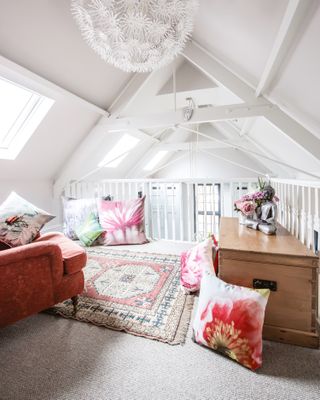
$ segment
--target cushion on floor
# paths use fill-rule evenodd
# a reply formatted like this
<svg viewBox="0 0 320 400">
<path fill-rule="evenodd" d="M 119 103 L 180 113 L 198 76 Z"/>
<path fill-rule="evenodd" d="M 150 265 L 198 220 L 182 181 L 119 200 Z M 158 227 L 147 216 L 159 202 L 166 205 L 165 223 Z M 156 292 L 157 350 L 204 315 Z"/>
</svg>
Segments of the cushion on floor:
<svg viewBox="0 0 320 400">
<path fill-rule="evenodd" d="M 181 253 L 181 273 L 180 282 L 185 291 L 190 292 L 195 292 L 199 290 L 200 286 L 201 279 L 205 265 L 209 264 L 213 271 L 212 253 L 212 249 L 213 243 L 210 237 L 187 251 Z"/>
<path fill-rule="evenodd" d="M 260 289 L 256 290 L 229 284 L 216 277 L 210 264 L 204 270 L 201 282 L 198 305 L 193 324 L 194 340 L 198 343 L 217 351 L 227 356 L 248 368 L 254 370 L 262 366 L 262 332 L 266 305 L 270 293 L 269 289 Z"/>
</svg>

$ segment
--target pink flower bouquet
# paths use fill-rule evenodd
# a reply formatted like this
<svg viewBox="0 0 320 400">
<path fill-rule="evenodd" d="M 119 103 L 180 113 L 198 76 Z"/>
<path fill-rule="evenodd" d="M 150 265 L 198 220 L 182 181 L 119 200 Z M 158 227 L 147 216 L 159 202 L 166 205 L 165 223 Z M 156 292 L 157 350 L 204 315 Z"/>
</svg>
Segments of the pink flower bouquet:
<svg viewBox="0 0 320 400">
<path fill-rule="evenodd" d="M 242 201 L 241 199 L 237 201 L 236 200 L 235 205 L 236 209 L 240 211 L 245 215 L 247 216 L 251 216 L 255 213 L 256 205 L 251 201 Z"/>
<path fill-rule="evenodd" d="M 234 206 L 236 211 L 240 211 L 244 216 L 248 217 L 252 217 L 256 213 L 259 219 L 259 213 L 262 204 L 269 202 L 278 202 L 279 198 L 275 195 L 275 191 L 270 184 L 267 184 L 260 179 L 258 181 L 259 189 L 258 191 L 244 195 L 240 199 L 234 202 Z"/>
</svg>

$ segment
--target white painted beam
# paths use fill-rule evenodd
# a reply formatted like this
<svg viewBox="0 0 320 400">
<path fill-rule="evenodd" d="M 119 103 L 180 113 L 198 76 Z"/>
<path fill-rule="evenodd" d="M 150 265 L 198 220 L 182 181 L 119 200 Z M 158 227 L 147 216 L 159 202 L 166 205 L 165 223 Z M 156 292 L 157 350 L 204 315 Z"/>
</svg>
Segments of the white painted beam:
<svg viewBox="0 0 320 400">
<path fill-rule="evenodd" d="M 135 97 L 143 88 L 144 85 L 149 77 L 149 75 L 143 74 L 140 77 L 138 73 L 130 80 L 125 89 L 118 97 L 111 108 L 114 111 L 110 118 L 104 117 L 101 118 L 96 125 L 75 150 L 70 158 L 63 168 L 57 176 L 54 182 L 54 195 L 59 196 L 67 182 L 71 180 L 76 180 L 91 173 L 84 169 L 83 164 L 83 160 L 93 156 L 99 147 L 104 144 L 105 137 L 108 132 L 105 125 L 111 121 L 117 121 L 116 117 L 121 114 Z M 131 130 L 135 132 L 138 136 L 143 136 L 147 142 L 149 140 L 157 143 L 160 141 L 156 138 L 153 138 L 144 132 L 142 131 L 137 131 L 136 127 L 132 125 Z"/>
<path fill-rule="evenodd" d="M 267 108 L 264 112 L 264 117 L 296 144 L 303 150 L 308 152 L 310 154 L 319 162 L 320 160 L 320 140 L 312 134 L 309 131 L 296 121 L 290 117 L 280 109 L 275 108 L 271 110 Z"/>
<path fill-rule="evenodd" d="M 153 74 L 135 74 L 130 80 L 112 104 L 109 109 L 111 113 L 108 118 L 108 114 L 102 117 L 96 125 L 75 150 L 69 160 L 57 176 L 54 183 L 54 195 L 59 196 L 66 183 L 71 180 L 78 180 L 91 175 L 102 167 L 95 168 L 94 170 L 89 171 L 83 168 L 83 160 L 93 156 L 98 148 L 104 144 L 105 136 L 108 132 L 104 126 L 112 121 L 117 121 L 117 118 L 122 115 L 129 106 L 143 90 L 146 84 L 152 75 Z M 137 136 L 143 138 L 146 143 L 148 141 L 158 143 L 159 139 L 139 130 L 134 125 L 125 131 L 132 132 Z"/>
<path fill-rule="evenodd" d="M 161 141 L 155 136 L 157 135 L 151 135 L 140 129 L 141 130 L 136 129 L 132 128 L 134 129 L 127 130 L 127 133 L 131 133 L 135 135 L 138 138 L 142 139 L 143 141 L 140 145 L 145 142 L 150 141 L 156 143 L 160 143 Z"/>
<path fill-rule="evenodd" d="M 180 160 L 188 157 L 188 154 L 186 153 L 175 158 L 160 166 L 156 168 L 151 171 L 150 171 L 146 174 L 145 174 L 143 178 L 147 178 L 153 175 L 163 169 L 175 163 Z"/>
<path fill-rule="evenodd" d="M 240 136 L 244 136 L 248 135 L 254 123 L 255 119 L 253 118 L 249 119 L 246 119 L 243 125 L 239 134 Z"/>
<path fill-rule="evenodd" d="M 222 156 L 219 154 L 214 153 L 204 150 L 200 150 L 200 152 L 207 155 L 212 157 L 213 158 L 219 159 L 236 166 L 250 171 L 255 173 L 259 175 L 263 175 L 265 176 L 267 175 L 267 171 L 261 171 L 246 165 L 242 163 L 237 162 L 230 158 L 223 156 Z"/>
<path fill-rule="evenodd" d="M 111 118 L 116 118 L 122 115 L 126 108 L 130 106 L 135 100 L 139 94 L 143 89 L 144 86 L 148 81 L 153 74 L 141 74 L 135 73 L 133 76 L 111 105 L 108 110 L 111 115 Z"/>
<path fill-rule="evenodd" d="M 273 46 L 256 90 L 256 96 L 259 96 L 267 91 L 269 86 L 276 74 L 281 64 L 288 53 L 289 50 L 292 45 L 294 40 L 303 21 L 307 14 L 311 2 L 308 0 L 289 0 L 286 10 Z"/>
<path fill-rule="evenodd" d="M 61 194 L 65 186 L 70 180 L 74 180 L 78 179 L 84 175 L 88 172 L 84 167 L 84 161 L 90 156 L 92 157 L 95 153 L 96 149 L 103 145 L 105 137 L 105 131 L 101 129 L 101 121 L 103 121 L 103 118 L 100 119 L 96 125 L 78 146 L 72 154 L 70 158 L 67 162 L 63 167 L 54 180 L 54 184 L 53 189 L 54 197 L 59 197 Z"/>
<path fill-rule="evenodd" d="M 126 174 L 126 178 L 135 178 L 140 175 L 141 175 L 141 172 L 145 166 L 150 160 L 160 149 L 161 143 L 154 143 L 149 149 L 140 159 L 135 165 L 128 170 Z"/>
<path fill-rule="evenodd" d="M 62 95 L 66 97 L 74 100 L 91 111 L 97 113 L 97 115 L 106 116 L 106 118 L 109 114 L 108 111 L 101 108 L 79 96 L 42 77 L 23 67 L 0 55 L 0 74 L 7 79 L 11 80 L 27 87 L 34 90 L 33 88 L 35 84 L 39 86 L 44 88 L 45 92 L 47 89 L 55 94 Z"/>
<path fill-rule="evenodd" d="M 184 56 L 202 71 L 230 90 L 237 95 L 243 100 L 253 104 L 252 96 L 255 97 L 255 91 L 246 83 L 226 68 L 211 54 L 193 41 L 184 51 Z M 320 159 L 320 140 L 316 138 L 313 134 L 279 108 L 262 96 L 258 96 L 256 104 L 263 104 L 263 116 L 276 126 L 281 132 L 289 137 L 302 148 L 318 160 Z M 270 109 L 265 105 L 270 104 Z M 231 118 L 224 118 L 226 120 Z"/>
<path fill-rule="evenodd" d="M 241 150 L 246 153 L 254 155 L 260 158 L 266 159 L 267 160 L 272 161 L 278 164 L 299 172 L 317 179 L 320 179 L 320 173 L 318 174 L 314 174 L 304 170 L 301 168 L 294 166 L 291 165 L 279 160 L 270 157 L 253 150 L 246 148 L 243 146 L 236 144 L 232 144 L 223 140 L 219 139 L 213 137 L 196 130 L 187 127 L 181 126 L 181 128 L 189 132 L 197 133 L 197 134 L 210 140 L 216 141 L 216 142 L 229 145 L 229 147 L 235 148 L 236 149 Z"/>
<path fill-rule="evenodd" d="M 219 144 L 212 141 L 203 141 L 195 142 L 197 141 L 193 141 L 191 142 L 179 142 L 163 143 L 159 144 L 159 150 L 174 151 L 190 151 L 190 148 L 207 149 L 219 149 L 231 147 L 229 145 L 225 144 Z"/>
<path fill-rule="evenodd" d="M 143 169 L 152 158 L 156 155 L 158 151 L 163 150 L 167 150 L 161 146 L 166 145 L 170 146 L 171 143 L 174 143 L 174 136 L 176 132 L 176 128 L 168 130 L 168 129 L 158 131 L 154 135 L 158 136 L 164 134 L 166 135 L 158 143 L 153 144 L 149 149 L 140 159 L 133 167 L 129 168 L 126 174 L 126 178 L 134 178 L 143 174 L 144 174 Z M 171 156 L 170 155 L 162 160 L 162 164 L 167 158 Z M 171 151 L 176 151 L 173 147 Z"/>
<path fill-rule="evenodd" d="M 203 123 L 222 120 L 227 120 L 237 118 L 242 118 L 259 116 L 263 116 L 268 109 L 275 107 L 270 104 L 264 104 L 248 103 L 246 104 L 237 104 L 195 109 L 192 117 L 189 121 L 185 121 L 182 108 L 175 111 L 159 113 L 152 115 L 140 116 L 123 118 L 119 118 L 114 120 L 110 119 L 104 119 L 103 127 L 110 132 L 121 132 L 132 128 L 141 129 L 149 129 L 161 127 L 167 127 L 174 126 L 178 124 L 186 124 L 186 125 Z"/>
<path fill-rule="evenodd" d="M 262 154 L 274 159 L 275 155 L 269 151 L 266 150 L 264 146 L 263 146 L 250 136 L 249 137 L 249 132 L 254 123 L 254 119 L 247 119 L 245 125 L 240 129 L 236 126 L 228 121 L 218 124 L 214 124 L 215 127 L 223 133 L 226 131 L 230 133 L 240 137 L 242 142 L 245 140 L 250 142 L 254 147 L 256 149 Z M 273 163 L 274 167 L 276 164 L 276 171 L 270 167 L 270 161 L 259 158 L 260 157 L 253 156 L 253 158 L 258 159 L 260 163 L 261 163 L 268 168 L 273 171 L 276 175 L 287 176 L 291 176 L 289 169 L 284 168 L 278 164 Z M 245 133 L 243 134 L 243 130 Z"/>
<path fill-rule="evenodd" d="M 204 48 L 194 41 L 191 41 L 183 52 L 183 56 L 196 67 L 216 83 L 221 85 L 232 92 L 245 102 L 252 102 L 255 97 L 255 93 L 254 89 L 244 82 L 232 72 Z"/>
</svg>

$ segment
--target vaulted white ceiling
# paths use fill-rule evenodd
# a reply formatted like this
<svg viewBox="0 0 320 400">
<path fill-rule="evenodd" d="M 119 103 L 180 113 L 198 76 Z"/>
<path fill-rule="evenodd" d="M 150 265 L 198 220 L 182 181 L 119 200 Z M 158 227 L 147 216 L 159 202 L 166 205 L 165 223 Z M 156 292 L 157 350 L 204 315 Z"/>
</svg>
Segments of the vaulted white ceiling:
<svg viewBox="0 0 320 400">
<path fill-rule="evenodd" d="M 0 0 L 0 54 L 24 67 L 70 91 L 100 107 L 107 109 L 129 79 L 131 75 L 115 68 L 101 60 L 84 42 L 70 12 L 70 0 L 30 0 L 26 1 L 16 0 Z"/>
<path fill-rule="evenodd" d="M 234 0 L 230 1 L 216 0 L 201 0 L 199 12 L 196 19 L 193 37 L 194 39 L 240 76 L 253 85 L 257 85 L 272 47 L 287 5 L 288 0 Z"/>
<path fill-rule="evenodd" d="M 173 65 L 166 67 L 149 75 L 134 75 L 125 73 L 103 62 L 84 42 L 71 16 L 69 0 L 27 0 L 0 0 L 0 55 L 29 70 L 66 91 L 40 126 L 14 164 L 0 160 L 0 170 L 9 171 L 9 178 L 29 176 L 55 179 L 62 184 L 69 179 L 78 179 L 86 175 L 98 177 L 139 177 L 146 176 L 143 166 L 158 151 L 165 147 L 171 150 L 162 161 L 163 165 L 180 157 L 174 169 L 169 166 L 162 171 L 151 171 L 150 176 L 162 177 L 175 171 L 178 175 L 190 173 L 190 157 L 183 143 L 199 141 L 199 135 L 190 131 L 181 131 L 174 119 L 172 112 L 185 106 L 187 97 L 193 97 L 196 107 L 201 106 L 202 113 L 224 113 L 223 106 L 248 102 L 241 94 L 266 108 L 264 114 L 257 112 L 254 107 L 247 115 L 242 109 L 234 110 L 236 116 L 227 121 L 211 120 L 210 124 L 197 123 L 188 127 L 212 137 L 212 143 L 204 154 L 205 144 L 193 150 L 199 160 L 198 175 L 204 176 L 206 164 L 217 174 L 250 176 L 265 173 L 286 177 L 298 177 L 307 178 L 319 176 L 320 156 L 316 137 L 320 140 L 320 53 L 317 48 L 320 35 L 320 4 L 318 0 L 200 0 L 200 8 L 196 17 L 193 39 L 198 47 L 190 49 L 175 61 L 177 96 L 173 92 Z M 103 110 L 108 110 L 112 117 L 139 117 L 140 126 L 133 126 L 128 131 L 142 140 L 118 169 L 103 168 L 97 171 L 97 164 L 121 136 L 123 131 L 109 133 L 107 117 L 103 116 L 96 128 L 92 129 L 103 114 Z M 144 116 L 149 122 L 154 114 L 160 122 L 160 126 L 144 126 Z M 268 111 L 268 101 L 280 108 L 285 114 L 279 116 L 276 111 Z M 36 153 L 39 157 L 37 161 L 46 167 L 39 170 L 33 160 Z M 190 54 L 200 54 L 204 63 L 191 58 Z M 162 115 L 172 122 L 161 126 Z M 291 120 L 283 122 L 283 115 L 289 116 Z M 202 136 L 200 140 L 209 142 L 210 138 Z M 154 140 L 147 137 L 158 133 Z M 273 113 L 271 120 L 265 117 Z M 211 70 L 206 70 L 209 62 Z"/>
</svg>

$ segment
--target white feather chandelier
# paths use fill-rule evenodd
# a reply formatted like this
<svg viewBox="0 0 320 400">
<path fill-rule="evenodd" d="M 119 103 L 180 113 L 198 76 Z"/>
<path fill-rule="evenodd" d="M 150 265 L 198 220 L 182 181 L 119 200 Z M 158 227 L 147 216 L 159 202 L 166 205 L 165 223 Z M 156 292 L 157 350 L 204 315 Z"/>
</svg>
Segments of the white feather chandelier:
<svg viewBox="0 0 320 400">
<path fill-rule="evenodd" d="M 102 59 L 116 67 L 128 72 L 147 72 L 152 71 L 170 63 L 183 49 L 192 32 L 194 18 L 198 5 L 198 0 L 71 0 L 71 11 L 85 40 Z"/>
</svg>

